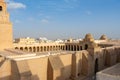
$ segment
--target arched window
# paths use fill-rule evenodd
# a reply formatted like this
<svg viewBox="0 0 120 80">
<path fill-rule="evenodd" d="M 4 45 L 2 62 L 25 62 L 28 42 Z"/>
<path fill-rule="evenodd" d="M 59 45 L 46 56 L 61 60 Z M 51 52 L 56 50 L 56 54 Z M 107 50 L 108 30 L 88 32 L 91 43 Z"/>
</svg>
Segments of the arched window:
<svg viewBox="0 0 120 80">
<path fill-rule="evenodd" d="M 20 49 L 17 47 L 15 47 L 15 49 Z"/>
<path fill-rule="evenodd" d="M 73 48 L 73 44 L 71 47 L 71 51 L 75 50 Z"/>
<path fill-rule="evenodd" d="M 23 51 L 23 47 L 19 47 L 21 48 L 19 49 Z"/>
<path fill-rule="evenodd" d="M 88 45 L 86 43 L 85 45 L 85 50 L 87 50 L 88 49 Z"/>
<path fill-rule="evenodd" d="M 29 47 L 29 52 L 32 52 L 32 47 Z"/>
<path fill-rule="evenodd" d="M 68 50 L 68 46 L 66 44 L 66 50 Z"/>
<path fill-rule="evenodd" d="M 25 47 L 25 51 L 28 51 L 28 49 L 29 48 Z"/>
<path fill-rule="evenodd" d="M 37 50 L 37 52 L 39 52 L 39 48 L 40 49 L 38 45 Z"/>
<path fill-rule="evenodd" d="M 33 47 L 33 52 L 36 52 L 36 47 Z"/>
<path fill-rule="evenodd" d="M 77 45 L 77 51 L 81 50 L 79 49 L 79 45 Z"/>
<path fill-rule="evenodd" d="M 0 11 L 2 11 L 2 6 L 0 6 Z"/>
</svg>

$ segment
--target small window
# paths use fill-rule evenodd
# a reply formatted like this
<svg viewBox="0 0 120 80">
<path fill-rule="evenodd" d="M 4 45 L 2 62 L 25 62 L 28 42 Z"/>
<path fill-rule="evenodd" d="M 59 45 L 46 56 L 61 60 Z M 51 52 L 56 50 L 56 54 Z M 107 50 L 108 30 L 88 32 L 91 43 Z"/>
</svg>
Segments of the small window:
<svg viewBox="0 0 120 80">
<path fill-rule="evenodd" d="M 0 11 L 2 11 L 2 6 L 0 6 Z"/>
<path fill-rule="evenodd" d="M 86 43 L 85 45 L 85 50 L 87 50 L 88 49 L 88 45 Z"/>
</svg>

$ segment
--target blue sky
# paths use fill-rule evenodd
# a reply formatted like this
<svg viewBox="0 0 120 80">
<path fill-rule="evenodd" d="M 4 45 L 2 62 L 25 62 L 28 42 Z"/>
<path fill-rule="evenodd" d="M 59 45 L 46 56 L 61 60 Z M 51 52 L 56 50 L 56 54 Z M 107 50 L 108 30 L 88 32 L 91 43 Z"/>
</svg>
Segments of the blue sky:
<svg viewBox="0 0 120 80">
<path fill-rule="evenodd" d="M 26 36 L 33 37 L 46 37 L 49 39 L 55 39 L 59 38 L 64 39 L 72 37 L 73 38 L 82 38 L 84 37 L 86 33 L 92 33 L 95 38 L 99 38 L 102 34 L 106 34 L 109 38 L 120 38 L 120 0 L 6 0 L 8 3 L 8 10 L 10 13 L 10 18 L 13 24 L 14 37 L 16 38 L 21 37 L 28 37 Z"/>
</svg>

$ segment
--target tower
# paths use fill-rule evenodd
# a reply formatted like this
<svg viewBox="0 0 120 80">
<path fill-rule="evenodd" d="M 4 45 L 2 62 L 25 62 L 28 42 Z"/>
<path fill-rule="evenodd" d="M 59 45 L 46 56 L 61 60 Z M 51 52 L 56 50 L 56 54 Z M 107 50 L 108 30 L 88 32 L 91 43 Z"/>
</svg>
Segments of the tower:
<svg viewBox="0 0 120 80">
<path fill-rule="evenodd" d="M 8 48 L 12 48 L 12 24 L 9 19 L 9 13 L 7 11 L 7 7 L 5 2 L 3 1 L 5 0 L 0 0 L 0 51 L 4 51 L 3 50 Z"/>
</svg>

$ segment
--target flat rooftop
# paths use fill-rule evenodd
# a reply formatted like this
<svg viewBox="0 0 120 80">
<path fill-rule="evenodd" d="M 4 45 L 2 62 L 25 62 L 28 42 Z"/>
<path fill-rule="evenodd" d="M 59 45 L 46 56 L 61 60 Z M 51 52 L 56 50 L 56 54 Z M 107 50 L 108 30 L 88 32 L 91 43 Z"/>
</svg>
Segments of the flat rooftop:
<svg viewBox="0 0 120 80">
<path fill-rule="evenodd" d="M 32 59 L 44 57 L 47 57 L 51 55 L 53 56 L 56 55 L 64 55 L 69 54 L 73 54 L 77 51 L 57 51 L 43 52 L 36 53 L 26 52 L 22 51 L 13 49 L 7 49 L 4 51 L 0 51 L 0 56 L 5 57 L 5 58 L 17 61 L 23 60 Z M 80 52 L 79 50 L 78 52 Z M 83 49 L 83 51 L 84 51 L 84 50 Z"/>
<path fill-rule="evenodd" d="M 120 80 L 120 63 L 117 64 L 111 67 L 101 71 L 97 73 L 97 80 Z"/>
<path fill-rule="evenodd" d="M 119 76 L 120 76 L 120 63 L 118 63 L 118 64 L 114 66 L 102 71 L 102 73 L 110 75 Z"/>
</svg>

